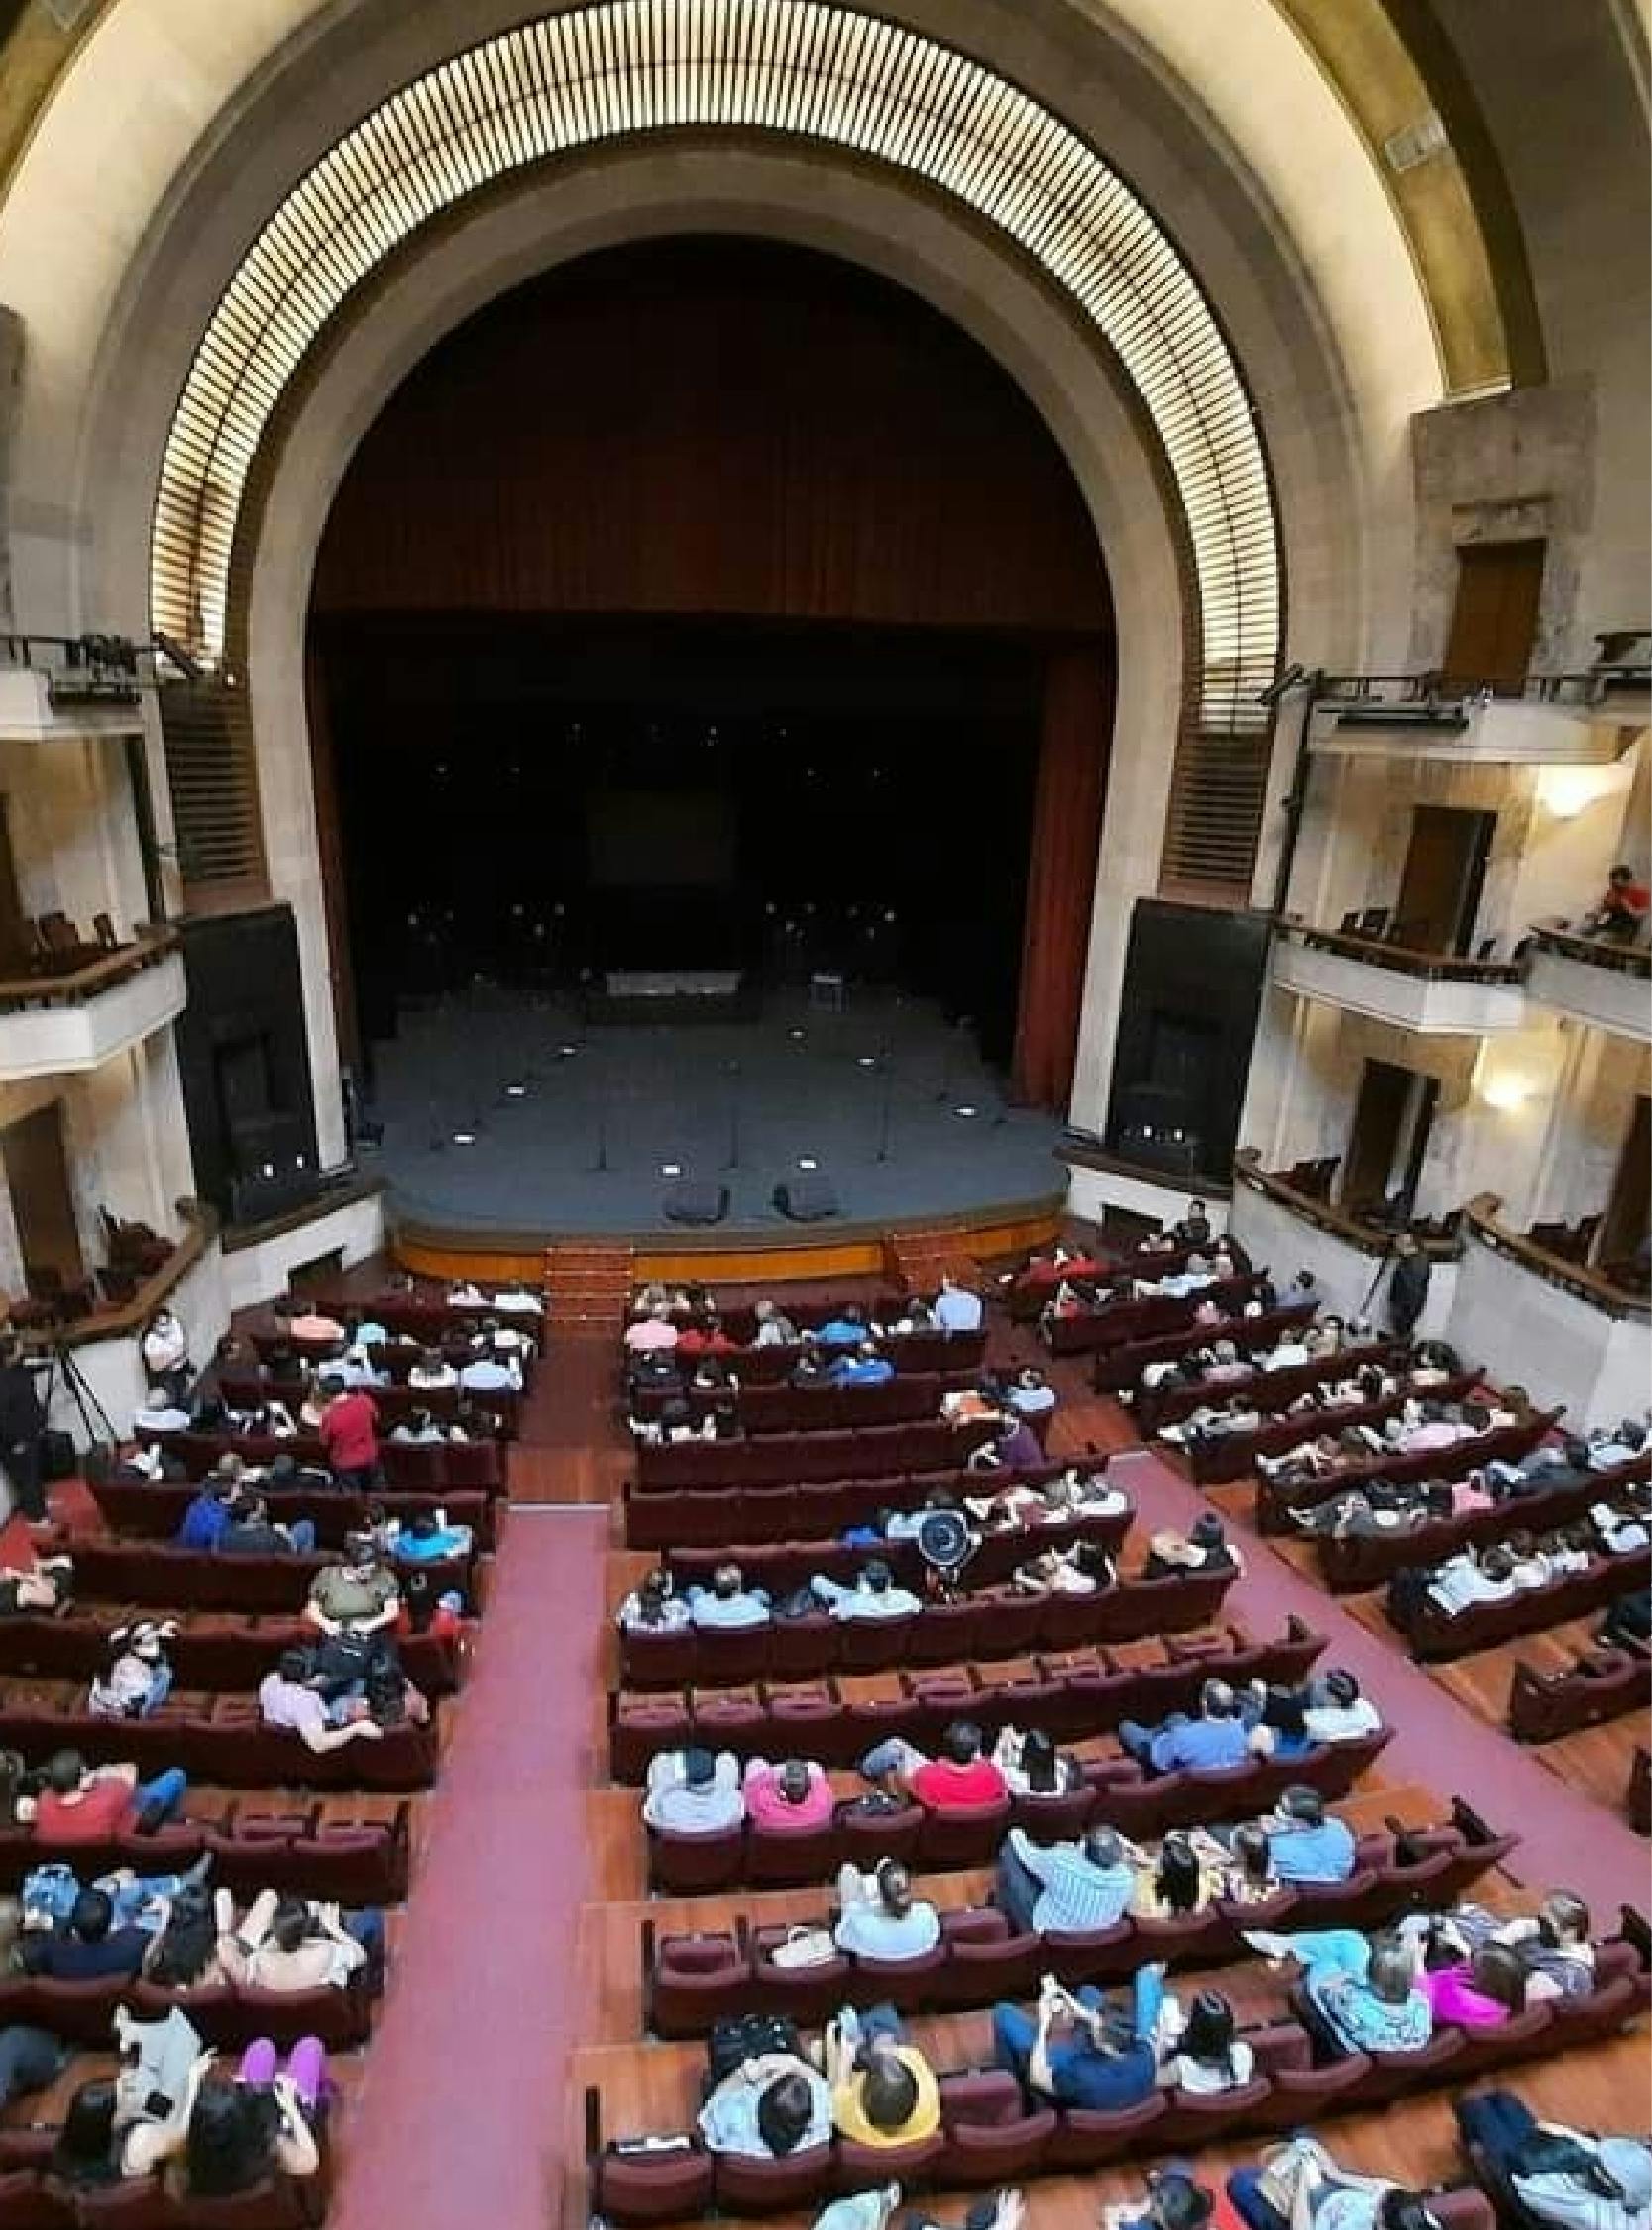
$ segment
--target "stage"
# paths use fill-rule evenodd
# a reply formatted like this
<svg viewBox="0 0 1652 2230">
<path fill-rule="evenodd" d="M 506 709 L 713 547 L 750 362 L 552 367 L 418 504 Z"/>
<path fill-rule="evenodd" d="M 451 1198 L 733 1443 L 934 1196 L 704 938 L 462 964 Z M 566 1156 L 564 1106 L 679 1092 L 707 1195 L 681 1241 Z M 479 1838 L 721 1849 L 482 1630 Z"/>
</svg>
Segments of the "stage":
<svg viewBox="0 0 1652 2230">
<path fill-rule="evenodd" d="M 755 1020 L 612 1021 L 588 1029 L 575 1001 L 486 987 L 403 1009 L 398 1038 L 376 1046 L 373 1116 L 385 1126 L 381 1145 L 363 1151 L 362 1169 L 385 1178 L 393 1224 L 435 1246 L 597 1236 L 693 1242 L 693 1234 L 666 1217 L 666 1199 L 686 1189 L 728 1188 L 728 1213 L 714 1231 L 769 1243 L 829 1241 L 859 1227 L 999 1221 L 1046 1209 L 1066 1180 L 1052 1151 L 1063 1130 L 1056 1116 L 1007 1104 L 1004 1079 L 981 1064 L 971 1035 L 925 1002 L 851 985 L 841 1010 L 811 1005 L 802 989 L 768 991 Z M 838 1215 L 816 1225 L 793 1224 L 773 1204 L 776 1185 L 823 1178 L 835 1193 Z"/>
</svg>

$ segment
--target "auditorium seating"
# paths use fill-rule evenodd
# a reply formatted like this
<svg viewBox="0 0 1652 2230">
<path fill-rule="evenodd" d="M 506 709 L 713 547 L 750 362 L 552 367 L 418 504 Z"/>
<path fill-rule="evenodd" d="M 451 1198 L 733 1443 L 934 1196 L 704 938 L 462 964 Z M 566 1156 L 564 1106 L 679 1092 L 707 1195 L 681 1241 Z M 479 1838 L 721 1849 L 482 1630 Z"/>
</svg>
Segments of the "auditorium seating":
<svg viewBox="0 0 1652 2230">
<path fill-rule="evenodd" d="M 985 1358 L 985 1332 L 951 1332 L 932 1330 L 874 1335 L 868 1323 L 868 1333 L 899 1374 L 927 1373 L 947 1375 L 978 1372 Z M 730 1351 L 718 1351 L 716 1357 L 724 1371 L 745 1389 L 784 1383 L 809 1351 L 803 1344 L 737 1345 Z M 701 1357 L 687 1352 L 676 1357 L 685 1376 L 691 1374 Z"/>
<path fill-rule="evenodd" d="M 495 1551 L 508 1506 L 502 1497 L 477 1488 L 449 1492 L 400 1490 L 370 1498 L 341 1489 L 269 1488 L 255 1481 L 274 1523 L 310 1518 L 320 1547 L 336 1548 L 368 1522 L 371 1507 L 405 1525 L 416 1515 L 443 1509 L 450 1524 L 470 1526 L 479 1550 Z M 174 1539 L 197 1490 L 195 1483 L 123 1481 L 98 1482 L 90 1488 L 106 1524 L 117 1534 L 169 1542 Z"/>
<path fill-rule="evenodd" d="M 380 1459 L 388 1487 L 405 1491 L 500 1490 L 504 1481 L 504 1452 L 495 1440 L 422 1444 L 385 1442 L 381 1445 Z M 182 1463 L 189 1478 L 203 1478 L 225 1454 L 233 1454 L 249 1467 L 266 1468 L 284 1452 L 300 1466 L 329 1469 L 320 1439 L 303 1433 L 294 1438 L 199 1431 L 174 1433 L 144 1433 L 145 1446 L 156 1445 Z"/>
<path fill-rule="evenodd" d="M 1390 1395 L 1372 1401 L 1298 1412 L 1269 1420 L 1251 1432 L 1226 1432 L 1193 1441 L 1181 1449 L 1196 1483 L 1211 1484 L 1246 1478 L 1258 1457 L 1273 1459 L 1322 1434 L 1335 1435 L 1351 1427 L 1378 1428 L 1390 1418 L 1401 1415 L 1415 1395 L 1414 1390 L 1402 1387 Z M 1482 1378 L 1478 1368 L 1431 1390 L 1431 1397 L 1455 1401 L 1471 1394 Z M 1206 1399 L 1215 1399 L 1230 1389 L 1218 1387 L 1207 1392 Z M 1237 1391 L 1250 1394 L 1255 1382 L 1244 1382 Z"/>
<path fill-rule="evenodd" d="M 1190 1325 L 1199 1306 L 1207 1301 L 1227 1312 L 1241 1312 L 1255 1282 L 1247 1276 L 1215 1282 L 1198 1292 L 1184 1296 L 1157 1294 L 1141 1298 L 1114 1301 L 1096 1310 L 1052 1317 L 1044 1329 L 1051 1354 L 1060 1357 L 1108 1352 Z"/>
<path fill-rule="evenodd" d="M 824 1612 L 738 1630 L 621 1631 L 619 1638 L 621 1676 L 633 1686 L 656 1687 L 876 1671 L 1089 1647 L 1204 1625 L 1217 1616 L 1236 1574 L 1231 1570 L 1123 1582 L 1090 1595 L 1001 1596 L 931 1605 L 903 1618 L 841 1621 Z"/>
<path fill-rule="evenodd" d="M 172 1766 L 182 1767 L 191 1778 L 229 1788 L 275 1787 L 357 1788 L 398 1791 L 426 1787 L 434 1780 L 438 1753 L 437 1706 L 433 1706 L 430 1726 L 388 1728 L 379 1741 L 354 1743 L 319 1755 L 309 1750 L 292 1730 L 264 1727 L 255 1697 L 176 1690 L 156 1714 L 137 1720 L 100 1718 L 70 1702 L 10 1684 L 0 1687 L 0 1745 L 40 1758 L 59 1749 L 76 1749 L 91 1763 L 134 1761 L 143 1778 Z"/>
<path fill-rule="evenodd" d="M 9 2230 L 312 2230 L 325 2215 L 325 2162 L 322 2175 L 304 2181 L 276 2175 L 229 2199 L 208 2200 L 174 2196 L 159 2178 L 80 2190 L 71 2196 L 44 2171 L 54 2133 L 33 2134 L 0 2130 L 0 2218 Z"/>
<path fill-rule="evenodd" d="M 1214 1239 L 1198 1249 L 1183 1241 L 1159 1250 L 1112 1245 L 1099 1241 L 1081 1249 L 1066 1263 L 1058 1266 L 1049 1256 L 1034 1256 L 1013 1280 L 1003 1296 L 1011 1323 L 1034 1323 L 1060 1284 L 1074 1278 L 1101 1286 L 1123 1279 L 1150 1282 L 1183 1271 L 1191 1254 L 1209 1254 L 1216 1243 Z M 1240 1269 L 1249 1270 L 1243 1249 L 1232 1239 L 1222 1241 Z"/>
<path fill-rule="evenodd" d="M 678 1588 L 708 1584 L 720 1563 L 737 1562 L 747 1584 L 781 1595 L 803 1588 L 816 1573 L 841 1581 L 851 1580 L 871 1556 L 886 1562 L 899 1584 L 918 1587 L 929 1570 L 915 1541 L 880 1541 L 868 1546 L 848 1546 L 835 1536 L 775 1542 L 754 1536 L 751 1540 L 711 1547 L 675 1548 L 668 1561 Z M 984 1536 L 964 1570 L 971 1588 L 987 1587 L 1005 1581 L 1013 1570 L 1046 1548 L 1067 1548 L 1081 1541 L 1116 1550 L 1129 1532 L 1134 1513 L 1128 1506 L 1118 1511 L 1080 1517 L 1068 1523 L 1003 1531 Z M 697 1495 L 690 1499 L 692 1514 L 716 1498 Z M 891 1501 L 887 1483 L 878 1483 L 883 1506 L 904 1506 Z M 660 1496 L 639 1506 L 651 1517 Z M 631 1546 L 670 1545 L 633 1541 Z"/>
<path fill-rule="evenodd" d="M 742 1430 L 751 1435 L 808 1434 L 898 1425 L 938 1418 L 943 1394 L 973 1387 L 977 1374 L 974 1370 L 908 1372 L 878 1384 L 836 1386 L 826 1384 L 798 1387 L 783 1383 L 742 1387 L 736 1398 L 736 1413 Z M 636 1412 L 644 1417 L 657 1414 L 672 1393 L 648 1389 L 637 1395 Z M 711 1392 L 689 1390 L 677 1398 L 685 1398 L 698 1416 L 710 1415 L 718 1397 Z"/>
<path fill-rule="evenodd" d="M 326 1555 L 223 1556 L 166 1543 L 77 1537 L 58 1544 L 73 1556 L 76 1594 L 82 1599 L 159 1608 L 198 1609 L 240 1613 L 299 1612 L 306 1600 L 315 1575 L 333 1560 Z M 423 1566 L 438 1592 L 453 1590 L 465 1596 L 474 1610 L 485 1599 L 488 1559 L 434 1561 Z"/>
<path fill-rule="evenodd" d="M 1349 1377 L 1368 1365 L 1397 1371 L 1406 1351 L 1392 1343 L 1379 1341 L 1342 1347 L 1333 1354 L 1273 1370 L 1257 1370 L 1243 1380 L 1226 1382 L 1162 1383 L 1138 1390 L 1133 1407 L 1135 1424 L 1145 1437 L 1183 1420 L 1201 1406 L 1231 1394 L 1242 1394 L 1263 1412 L 1278 1412 L 1324 1384 Z M 1276 1336 L 1257 1340 L 1251 1325 L 1241 1326 L 1247 1337 L 1235 1337 L 1220 1327 L 1199 1327 L 1197 1338 L 1156 1361 L 1173 1361 L 1208 1349 L 1218 1339 L 1229 1339 L 1244 1360 L 1271 1352 L 1279 1344 Z M 1290 1314 L 1305 1327 L 1313 1312 L 1308 1305 Z"/>
<path fill-rule="evenodd" d="M 1535 1493 L 1516 1496 L 1494 1507 L 1432 1520 L 1420 1527 L 1375 1535 L 1353 1534 L 1337 1538 L 1315 1536 L 1321 1579 L 1336 1593 L 1376 1589 L 1404 1567 L 1432 1567 L 1465 1547 L 1486 1545 L 1522 1529 L 1538 1533 L 1582 1516 L 1595 1501 L 1610 1497 L 1620 1486 L 1652 1477 L 1652 1457 L 1641 1456 L 1624 1465 Z"/>
<path fill-rule="evenodd" d="M 1255 1509 L 1258 1529 L 1266 1535 L 1296 1532 L 1289 1509 L 1312 1506 L 1341 1492 L 1379 1480 L 1394 1484 L 1461 1478 L 1494 1460 L 1516 1463 L 1542 1442 L 1563 1411 L 1541 1412 L 1525 1423 L 1492 1429 L 1462 1440 L 1449 1447 L 1374 1457 L 1369 1462 L 1353 1463 L 1317 1477 L 1282 1479 L 1258 1475 Z"/>
<path fill-rule="evenodd" d="M 411 1832 L 408 1802 L 371 1798 L 372 1814 L 346 1797 L 293 1800 L 278 1810 L 255 1797 L 223 1800 L 203 1811 L 192 1791 L 183 1816 L 152 1834 L 114 1837 L 103 1842 L 55 1845 L 26 1827 L 0 1828 L 0 1889 L 16 1890 L 32 1867 L 53 1862 L 68 1863 L 90 1878 L 124 1867 L 148 1874 L 184 1869 L 210 1851 L 213 1882 L 248 1900 L 266 1888 L 298 1893 L 354 1907 L 397 1903 L 406 1897 L 409 1883 Z"/>
<path fill-rule="evenodd" d="M 141 2020 L 163 2019 L 172 2005 L 186 2014 L 208 2046 L 237 2052 L 263 2035 L 284 2048 L 312 2034 L 332 2052 L 366 2044 L 371 2032 L 373 1994 L 357 1975 L 342 1987 L 321 1987 L 300 1992 L 277 1992 L 223 1983 L 202 1988 L 174 1989 L 115 1978 L 65 1982 L 39 1977 L 0 1977 L 0 2027 L 23 2023 L 47 2029 L 64 2042 L 94 2050 L 108 2049 L 114 2011 L 124 2004 Z"/>
<path fill-rule="evenodd" d="M 1091 1370 L 1094 1391 L 1113 1395 L 1139 1407 L 1156 1394 L 1141 1385 L 1142 1372 L 1154 1364 L 1177 1362 L 1188 1353 L 1221 1338 L 1231 1339 L 1241 1355 L 1248 1358 L 1272 1351 L 1287 1332 L 1307 1326 L 1317 1315 L 1317 1303 L 1304 1298 L 1248 1316 L 1241 1313 L 1226 1315 L 1217 1323 L 1197 1324 L 1191 1317 L 1171 1330 L 1099 1353 Z"/>
<path fill-rule="evenodd" d="M 1452 1615 L 1426 1599 L 1410 1605 L 1391 1583 L 1386 1605 L 1391 1621 L 1405 1635 L 1414 1656 L 1422 1662 L 1442 1661 L 1490 1647 L 1600 1609 L 1616 1595 L 1646 1586 L 1652 1577 L 1652 1549 L 1615 1557 L 1596 1556 L 1587 1571 L 1561 1577 L 1542 1587 L 1522 1590 L 1505 1601 L 1473 1604 Z"/>
<path fill-rule="evenodd" d="M 972 1472 L 953 1468 L 857 1476 L 853 1472 L 799 1481 L 761 1479 L 747 1486 L 693 1483 L 643 1489 L 627 1481 L 622 1496 L 626 1542 L 631 1548 L 713 1548 L 740 1540 L 770 1543 L 805 1542 L 875 1522 L 881 1509 L 915 1510 L 936 1492 L 983 1500 L 1013 1480 L 1042 1486 L 1071 1467 L 1087 1478 L 1101 1475 L 1106 1464 L 1087 1458 L 1071 1466 L 1053 1463 L 1015 1472 Z M 1060 1529 L 1041 1526 L 1003 1537 L 1017 1543 L 1039 1541 L 1046 1531 L 1059 1541 Z M 979 1554 L 985 1558 L 997 1537 L 989 1535 Z M 947 1440 L 947 1456 L 956 1456 L 955 1442 Z M 853 1450 L 838 1459 L 852 1463 Z"/>
<path fill-rule="evenodd" d="M 283 1649 L 316 1640 L 315 1628 L 292 1617 L 238 1618 L 224 1613 L 183 1613 L 178 1633 L 167 1643 L 167 1656 L 181 1687 L 227 1690 L 253 1689 L 275 1668 Z M 0 1620 L 0 1677 L 89 1681 L 106 1668 L 108 1635 L 120 1615 L 104 1607 L 95 1614 L 83 1610 L 69 1614 L 16 1616 Z M 431 1698 L 456 1691 L 465 1652 L 455 1643 L 427 1633 L 406 1635 L 397 1641 L 403 1670 L 418 1689 Z"/>
<path fill-rule="evenodd" d="M 1585 1653 L 1567 1670 L 1544 1674 L 1523 1661 L 1516 1664 L 1509 1690 L 1508 1728 L 1517 1740 L 1534 1744 L 1552 1741 L 1634 1711 L 1644 1711 L 1652 1699 L 1652 1656 L 1645 1647 L 1628 1644 Z"/>
<path fill-rule="evenodd" d="M 509 1388 L 469 1390 L 462 1387 L 424 1388 L 392 1384 L 365 1387 L 379 1413 L 381 1435 L 387 1441 L 393 1429 L 422 1409 L 438 1422 L 451 1423 L 465 1409 L 494 1418 L 500 1439 L 509 1440 L 516 1436 L 523 1394 Z M 308 1391 L 302 1381 L 258 1379 L 227 1371 L 219 1376 L 219 1393 L 230 1410 L 248 1413 L 273 1400 L 281 1402 L 295 1419 Z"/>
<path fill-rule="evenodd" d="M 637 1448 L 636 1492 L 646 1495 L 668 1489 L 777 1486 L 952 1470 L 995 1434 L 990 1422 L 952 1424 L 933 1415 L 923 1421 L 848 1429 L 835 1427 L 780 1432 L 727 1441 L 691 1440 Z"/>
</svg>

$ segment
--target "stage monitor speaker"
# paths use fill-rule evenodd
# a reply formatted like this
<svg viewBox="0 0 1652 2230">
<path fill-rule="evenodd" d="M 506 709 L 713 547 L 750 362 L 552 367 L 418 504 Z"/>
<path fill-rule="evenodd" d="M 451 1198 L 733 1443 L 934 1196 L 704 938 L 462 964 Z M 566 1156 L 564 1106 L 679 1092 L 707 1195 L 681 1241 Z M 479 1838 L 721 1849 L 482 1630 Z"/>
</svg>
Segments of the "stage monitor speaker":
<svg viewBox="0 0 1652 2230">
<path fill-rule="evenodd" d="M 781 1182 L 774 1188 L 773 1203 L 779 1213 L 790 1220 L 801 1222 L 814 1222 L 835 1217 L 841 1212 L 835 1189 L 828 1179 L 816 1175 L 809 1175 Z"/>
<path fill-rule="evenodd" d="M 667 1220 L 688 1225 L 707 1226 L 721 1223 L 729 1210 L 729 1192 L 727 1186 L 686 1182 L 676 1185 L 664 1195 L 663 1213 Z"/>
</svg>

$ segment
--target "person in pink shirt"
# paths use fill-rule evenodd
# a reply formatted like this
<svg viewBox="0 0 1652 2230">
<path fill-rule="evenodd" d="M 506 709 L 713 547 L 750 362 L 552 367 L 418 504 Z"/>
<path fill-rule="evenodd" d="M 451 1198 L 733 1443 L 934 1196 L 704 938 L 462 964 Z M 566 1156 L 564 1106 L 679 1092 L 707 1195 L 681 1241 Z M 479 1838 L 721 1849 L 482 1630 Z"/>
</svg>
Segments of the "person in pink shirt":
<svg viewBox="0 0 1652 2230">
<path fill-rule="evenodd" d="M 1484 2029 L 1503 2025 L 1526 2008 L 1526 1966 L 1512 1946 L 1491 1942 L 1482 1945 L 1469 1959 L 1421 1972 L 1416 1986 L 1430 2002 L 1435 2024 L 1448 2023 L 1467 2029 Z"/>
<path fill-rule="evenodd" d="M 834 1816 L 835 1799 L 825 1770 L 817 1763 L 791 1759 L 773 1764 L 755 1757 L 745 1767 L 742 1786 L 746 1814 L 755 1828 L 817 1828 L 828 1825 Z"/>
<path fill-rule="evenodd" d="M 1472 1473 L 1465 1478 L 1450 1482 L 1451 1512 L 1453 1516 L 1493 1508 L 1496 1500 L 1486 1487 L 1481 1473 Z"/>
<path fill-rule="evenodd" d="M 624 1345 L 633 1353 L 673 1349 L 678 1345 L 679 1331 L 672 1319 L 669 1303 L 654 1304 L 647 1315 L 631 1324 L 624 1335 Z"/>
</svg>

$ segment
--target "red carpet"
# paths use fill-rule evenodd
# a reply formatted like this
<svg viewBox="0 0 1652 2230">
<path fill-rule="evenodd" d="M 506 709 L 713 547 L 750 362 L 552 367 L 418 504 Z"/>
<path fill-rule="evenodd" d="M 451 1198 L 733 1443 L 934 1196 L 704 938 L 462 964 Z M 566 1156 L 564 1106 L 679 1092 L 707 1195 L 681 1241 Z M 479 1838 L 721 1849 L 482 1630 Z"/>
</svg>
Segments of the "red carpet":
<svg viewBox="0 0 1652 2230">
<path fill-rule="evenodd" d="M 585 1879 L 582 1793 L 591 1776 L 587 1745 L 602 1608 L 607 1511 L 514 1513 L 437 1797 L 431 1845 L 415 1876 L 390 1993 L 367 2057 L 365 2078 L 344 2139 L 344 2172 L 329 2230 L 452 2230 L 467 2222 L 497 2230 L 541 2230 L 560 2206 L 566 2060 L 573 2025 L 573 1946 Z"/>
</svg>

